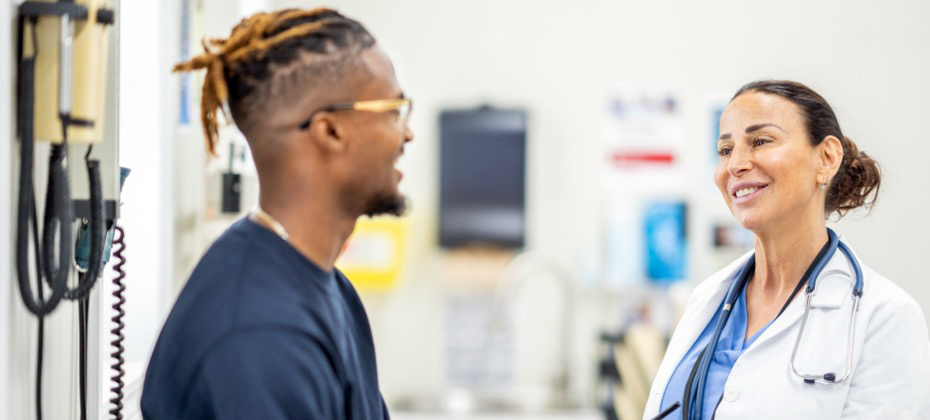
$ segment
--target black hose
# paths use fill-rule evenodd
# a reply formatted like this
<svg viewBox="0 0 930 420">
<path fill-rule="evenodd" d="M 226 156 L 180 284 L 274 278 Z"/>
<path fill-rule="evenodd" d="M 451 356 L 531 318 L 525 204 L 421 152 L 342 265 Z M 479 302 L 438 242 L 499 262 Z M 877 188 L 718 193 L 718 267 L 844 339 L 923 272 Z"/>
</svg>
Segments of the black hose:
<svg viewBox="0 0 930 420">
<path fill-rule="evenodd" d="M 86 420 L 87 406 L 87 346 L 88 326 L 89 296 L 85 296 L 77 300 L 78 310 L 79 340 L 78 346 L 79 348 L 79 407 L 81 420 Z"/>
<path fill-rule="evenodd" d="M 38 239 L 33 179 L 34 143 L 34 107 L 35 57 L 20 58 L 18 84 L 19 107 L 18 123 L 21 139 L 19 193 L 17 221 L 16 252 L 16 262 L 18 282 L 21 296 L 27 309 L 40 318 L 53 310 L 63 297 L 67 287 L 67 277 L 71 256 L 71 231 L 70 227 L 71 209 L 70 196 L 67 185 L 67 175 L 61 164 L 55 164 L 56 158 L 62 155 L 60 145 L 57 153 L 53 150 L 49 171 L 49 205 L 62 213 L 58 218 L 60 235 L 59 267 L 50 267 L 51 254 L 36 254 L 36 260 L 44 261 L 36 273 L 39 278 L 54 271 L 55 277 L 45 277 L 52 289 L 51 294 L 47 300 L 41 296 L 37 297 L 33 294 L 30 278 L 28 242 L 30 223 L 33 229 L 33 236 Z M 42 247 L 43 252 L 52 252 L 54 238 L 48 223 L 46 223 Z M 34 53 L 37 53 L 36 19 L 31 20 Z M 22 33 L 24 20 L 19 21 Z M 50 221 L 49 213 L 46 212 L 46 222 Z"/>
<path fill-rule="evenodd" d="M 87 420 L 87 347 L 89 304 L 90 293 L 101 271 L 103 264 L 103 258 L 106 236 L 106 231 L 104 219 L 104 207 L 100 175 L 99 161 L 88 159 L 92 149 L 92 145 L 85 156 L 90 187 L 90 216 L 89 229 L 91 237 L 90 251 L 88 257 L 87 270 L 79 275 L 78 286 L 65 292 L 65 298 L 76 301 L 79 307 L 79 317 L 78 321 L 79 335 L 79 396 L 80 420 Z"/>
<path fill-rule="evenodd" d="M 44 348 L 44 317 L 39 316 L 38 319 L 37 346 L 36 382 L 35 389 L 36 399 L 35 397 L 36 419 L 38 420 L 42 420 L 42 402 L 41 398 L 42 394 L 42 380 Z M 40 300 L 43 299 L 43 287 L 41 277 L 36 278 L 38 296 Z"/>
<path fill-rule="evenodd" d="M 59 282 L 66 287 L 71 268 L 73 245 L 72 227 L 73 215 L 69 181 L 66 163 L 68 146 L 66 134 L 61 144 L 52 146 L 49 162 L 49 174 L 42 237 L 43 267 L 47 281 L 54 288 Z M 57 265 L 54 258 L 56 246 L 58 250 Z M 58 239 L 56 244 L 56 230 Z"/>
<path fill-rule="evenodd" d="M 90 188 L 90 225 L 91 243 L 87 271 L 79 275 L 78 286 L 65 292 L 64 298 L 74 300 L 88 296 L 96 281 L 99 276 L 104 254 L 106 231 L 104 216 L 104 203 L 102 191 L 99 161 L 86 159 Z"/>
<path fill-rule="evenodd" d="M 27 309 L 38 317 L 37 355 L 35 399 L 36 419 L 42 420 L 42 381 L 44 346 L 44 317 L 56 307 L 66 292 L 72 257 L 72 240 L 71 223 L 73 217 L 69 183 L 65 160 L 67 156 L 67 122 L 62 122 L 63 136 L 61 145 L 53 146 L 49 161 L 47 196 L 42 238 L 40 243 L 33 175 L 34 150 L 35 64 L 38 53 L 37 18 L 29 17 L 33 51 L 32 57 L 23 57 L 23 43 L 26 18 L 21 16 L 19 21 L 17 106 L 18 110 L 17 126 L 20 137 L 20 167 L 16 243 L 16 263 L 18 284 L 23 302 Z M 30 226 L 35 249 L 36 295 L 32 289 L 29 262 L 29 246 Z M 51 294 L 46 301 L 43 289 L 43 278 L 51 287 Z M 57 226 L 58 262 L 54 263 L 56 236 L 54 231 Z"/>
</svg>

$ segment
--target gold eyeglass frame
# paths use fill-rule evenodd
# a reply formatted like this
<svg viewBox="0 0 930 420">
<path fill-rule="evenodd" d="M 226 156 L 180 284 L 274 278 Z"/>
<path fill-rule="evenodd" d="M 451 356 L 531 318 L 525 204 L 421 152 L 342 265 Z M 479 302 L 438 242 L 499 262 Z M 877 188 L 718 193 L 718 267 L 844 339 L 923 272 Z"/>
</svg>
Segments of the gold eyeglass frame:
<svg viewBox="0 0 930 420">
<path fill-rule="evenodd" d="M 405 127 L 412 111 L 413 103 L 411 98 L 394 98 L 392 99 L 384 99 L 337 103 L 329 105 L 316 111 L 307 119 L 299 125 L 299 129 L 304 130 L 308 129 L 315 115 L 320 112 L 332 112 L 350 110 L 381 113 L 399 110 L 398 123 L 399 127 Z"/>
</svg>

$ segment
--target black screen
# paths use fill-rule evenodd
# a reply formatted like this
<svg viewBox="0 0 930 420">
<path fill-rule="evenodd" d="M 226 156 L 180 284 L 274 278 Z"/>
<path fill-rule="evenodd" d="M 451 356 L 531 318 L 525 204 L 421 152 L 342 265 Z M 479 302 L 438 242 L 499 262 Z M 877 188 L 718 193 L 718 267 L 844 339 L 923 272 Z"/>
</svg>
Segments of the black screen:
<svg viewBox="0 0 930 420">
<path fill-rule="evenodd" d="M 440 116 L 441 135 L 440 148 L 440 246 L 452 247 L 475 243 L 490 244 L 508 247 L 522 247 L 524 243 L 525 217 L 526 114 L 519 110 L 478 109 L 443 111 Z"/>
</svg>

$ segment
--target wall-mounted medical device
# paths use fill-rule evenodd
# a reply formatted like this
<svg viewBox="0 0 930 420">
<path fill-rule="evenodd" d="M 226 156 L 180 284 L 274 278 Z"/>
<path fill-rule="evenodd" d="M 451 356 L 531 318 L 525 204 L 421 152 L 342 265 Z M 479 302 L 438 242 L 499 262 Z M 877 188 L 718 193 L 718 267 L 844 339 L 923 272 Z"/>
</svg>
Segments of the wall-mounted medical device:
<svg viewBox="0 0 930 420">
<path fill-rule="evenodd" d="M 39 321 L 39 364 L 43 345 L 43 317 L 55 309 L 62 299 L 73 300 L 79 305 L 80 351 L 81 419 L 86 417 L 86 380 L 87 318 L 90 293 L 101 274 L 117 216 L 120 184 L 116 121 L 117 78 L 109 72 L 116 67 L 116 37 L 112 27 L 116 19 L 115 0 L 27 0 L 19 5 L 17 52 L 17 132 L 20 142 L 15 260 L 18 284 L 24 305 Z M 41 419 L 41 375 L 37 375 L 37 418 Z M 45 191 L 44 209 L 38 209 L 36 184 Z"/>
</svg>

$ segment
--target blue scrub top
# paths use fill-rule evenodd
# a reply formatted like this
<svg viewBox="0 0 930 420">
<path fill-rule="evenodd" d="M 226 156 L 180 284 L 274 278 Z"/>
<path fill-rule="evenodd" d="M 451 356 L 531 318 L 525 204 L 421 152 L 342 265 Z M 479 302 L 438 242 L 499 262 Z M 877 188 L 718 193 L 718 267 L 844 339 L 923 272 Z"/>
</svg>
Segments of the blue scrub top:
<svg viewBox="0 0 930 420">
<path fill-rule="evenodd" d="M 746 305 L 746 288 L 743 287 L 728 320 L 722 331 L 708 372 L 703 404 L 702 419 L 712 419 L 723 392 L 725 384 L 730 372 L 740 355 L 771 325 L 771 321 L 747 340 L 745 336 L 748 323 L 748 315 Z M 693 367 L 699 356 L 710 340 L 721 313 L 720 307 L 686 355 L 682 359 L 668 382 L 662 399 L 660 412 L 677 402 L 682 402 L 685 389 Z M 677 409 L 665 419 L 682 419 L 682 409 Z"/>
</svg>

